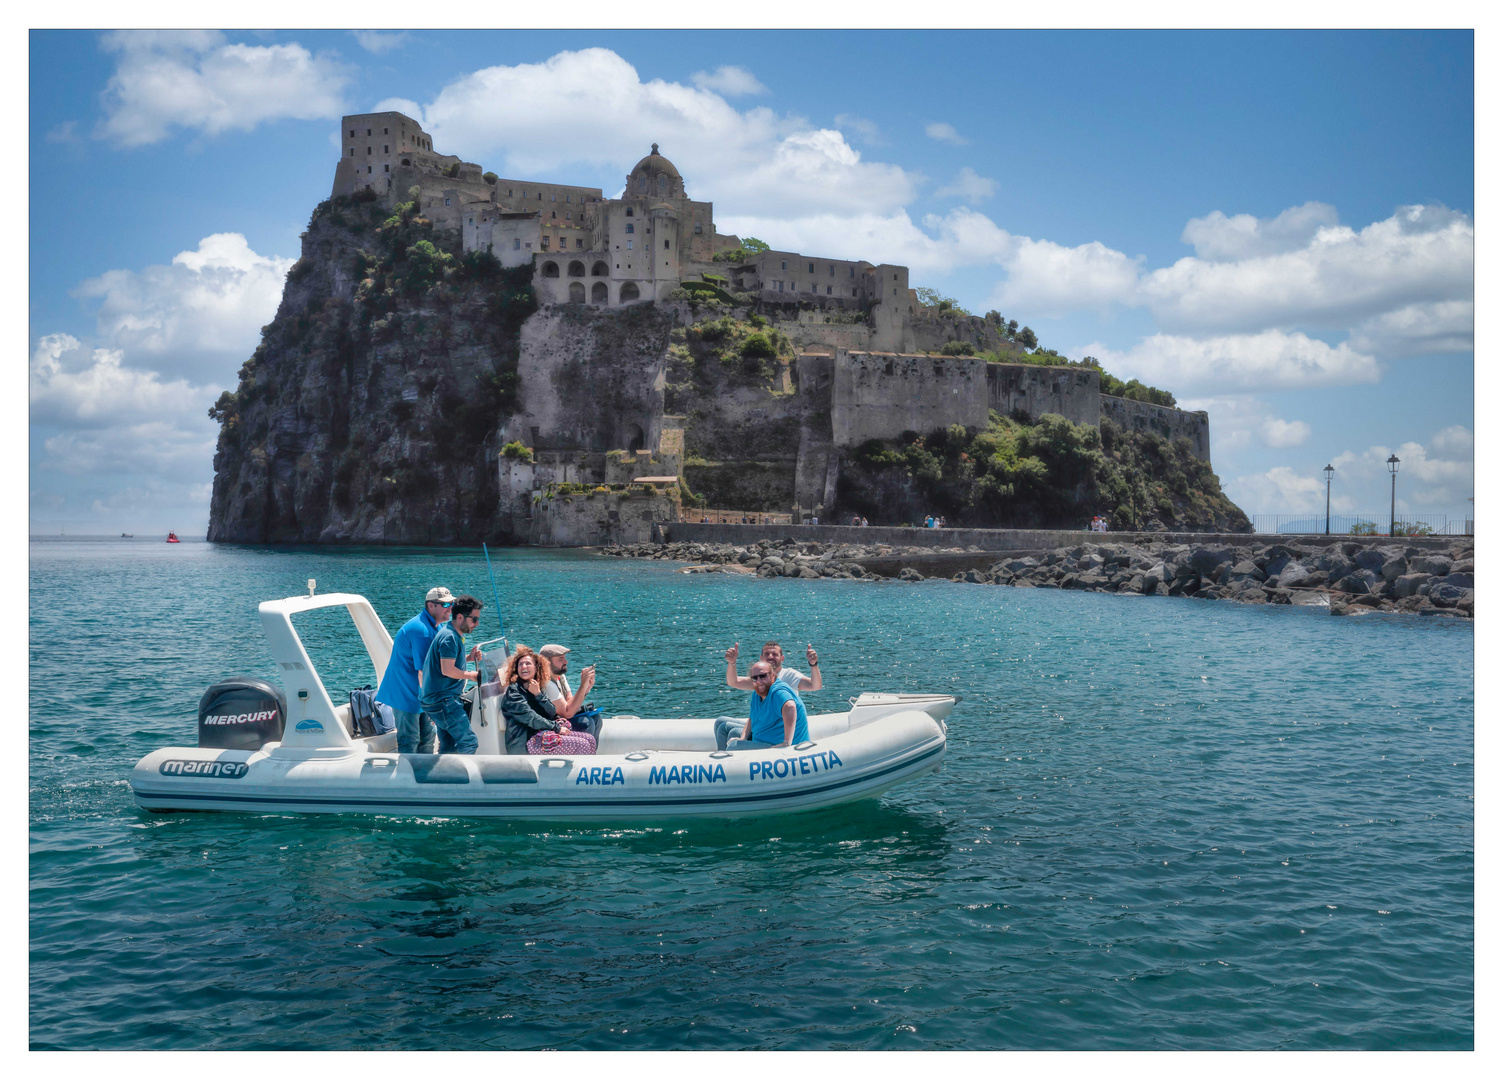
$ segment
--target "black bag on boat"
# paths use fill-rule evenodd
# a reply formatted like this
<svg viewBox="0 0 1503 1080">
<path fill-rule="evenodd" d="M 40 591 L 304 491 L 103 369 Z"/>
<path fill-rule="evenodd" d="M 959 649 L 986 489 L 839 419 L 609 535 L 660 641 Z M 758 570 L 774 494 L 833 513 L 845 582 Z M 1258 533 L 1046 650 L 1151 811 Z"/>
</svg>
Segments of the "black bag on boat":
<svg viewBox="0 0 1503 1080">
<path fill-rule="evenodd" d="M 378 734 L 379 723 L 376 714 L 375 691 L 370 685 L 350 691 L 351 724 L 352 728 L 351 735 L 355 737 L 368 737 Z"/>
</svg>

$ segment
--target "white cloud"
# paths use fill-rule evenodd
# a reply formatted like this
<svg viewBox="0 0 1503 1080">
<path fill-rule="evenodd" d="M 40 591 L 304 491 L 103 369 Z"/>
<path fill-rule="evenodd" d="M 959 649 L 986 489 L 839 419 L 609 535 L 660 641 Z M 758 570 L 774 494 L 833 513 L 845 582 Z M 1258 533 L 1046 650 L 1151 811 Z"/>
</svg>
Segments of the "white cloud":
<svg viewBox="0 0 1503 1080">
<path fill-rule="evenodd" d="M 102 45 L 120 56 L 119 65 L 103 91 L 105 116 L 95 134 L 126 147 L 141 147 L 167 138 L 175 127 L 213 135 L 230 130 L 249 131 L 261 123 L 287 118 L 307 120 L 337 118 L 345 111 L 345 90 L 351 78 L 346 67 L 330 56 L 314 55 L 299 44 L 256 46 L 229 43 L 217 32 L 157 32 L 123 31 L 105 35 Z"/>
<path fill-rule="evenodd" d="M 860 137 L 863 143 L 870 146 L 887 146 L 887 141 L 880 128 L 875 122 L 857 115 L 841 113 L 833 119 L 837 127 L 851 131 Z"/>
<path fill-rule="evenodd" d="M 1398 356 L 1453 352 L 1471 352 L 1474 348 L 1474 300 L 1467 299 L 1407 305 L 1364 321 L 1355 330 L 1351 339 L 1353 347 L 1387 356 Z"/>
<path fill-rule="evenodd" d="M 700 71 L 693 74 L 691 80 L 695 86 L 703 90 L 712 91 L 726 97 L 766 94 L 769 89 L 746 69 L 736 66 L 724 65 L 711 72 Z"/>
<path fill-rule="evenodd" d="M 999 185 L 997 181 L 980 176 L 970 166 L 964 166 L 959 172 L 953 181 L 935 192 L 938 197 L 958 197 L 972 202 L 988 199 L 995 195 Z"/>
<path fill-rule="evenodd" d="M 1261 429 L 1263 442 L 1272 449 L 1287 449 L 1302 445 L 1307 439 L 1311 431 L 1310 425 L 1301 420 L 1289 421 L 1270 416 L 1262 425 Z"/>
<path fill-rule="evenodd" d="M 1032 317 L 1061 315 L 1072 310 L 1099 309 L 1131 301 L 1138 281 L 1141 259 L 1133 259 L 1098 242 L 1092 242 L 1074 247 L 1065 247 L 1050 241 L 1021 238 L 1014 246 L 1007 261 L 1008 277 L 994 293 L 992 304 L 1006 310 L 1028 312 Z"/>
<path fill-rule="evenodd" d="M 76 476 L 93 476 L 118 473 L 128 464 L 127 472 L 181 479 L 201 477 L 212 461 L 218 434 L 205 415 L 204 422 L 185 426 L 180 422 L 157 420 L 96 430 L 66 432 L 46 439 L 43 444 L 48 456 L 40 465 L 44 469 Z"/>
<path fill-rule="evenodd" d="M 963 138 L 951 124 L 944 122 L 936 122 L 926 125 L 925 134 L 932 139 L 958 146 L 968 145 L 970 140 Z"/>
<path fill-rule="evenodd" d="M 904 265 L 916 273 L 945 273 L 960 265 L 1000 264 L 1013 247 L 1014 239 L 984 215 L 962 207 L 942 216 L 926 215 L 921 229 L 903 210 L 892 214 L 844 214 L 829 212 L 788 219 L 774 216 L 734 215 L 717 218 L 717 228 L 742 236 L 755 235 L 778 249 Z"/>
<path fill-rule="evenodd" d="M 139 271 L 113 270 L 83 283 L 74 294 L 101 300 L 97 318 L 99 337 L 111 347 L 128 351 L 132 358 L 150 360 L 159 371 L 193 377 L 197 381 L 225 380 L 255 347 L 260 327 L 273 319 L 292 259 L 257 254 L 240 233 L 220 233 L 203 238 L 196 249 L 179 253 L 169 266 L 149 266 Z"/>
<path fill-rule="evenodd" d="M 1298 250 L 1308 245 L 1322 228 L 1337 226 L 1338 220 L 1335 208 L 1324 203 L 1308 202 L 1301 206 L 1288 209 L 1271 219 L 1259 219 L 1246 213 L 1229 217 L 1218 210 L 1202 218 L 1192 219 L 1183 230 L 1181 240 L 1193 245 L 1199 258 L 1211 262 L 1231 261 Z"/>
<path fill-rule="evenodd" d="M 1187 258 L 1145 276 L 1139 295 L 1165 330 L 1195 333 L 1256 330 L 1268 327 L 1347 330 L 1356 323 L 1409 305 L 1445 301 L 1470 301 L 1473 293 L 1474 226 L 1469 216 L 1441 207 L 1410 206 L 1359 231 L 1342 226 L 1321 226 L 1302 247 L 1273 254 L 1255 254 L 1229 262 Z M 1223 232 L 1216 242 L 1223 254 L 1237 249 Z M 1279 243 L 1296 233 L 1288 230 Z"/>
<path fill-rule="evenodd" d="M 99 344 L 87 346 L 70 334 L 50 334 L 37 339 L 28 364 L 33 488 L 65 491 L 65 503 L 38 507 L 76 521 L 81 514 L 135 522 L 202 519 L 208 496 L 199 497 L 211 467 L 218 427 L 207 417 L 208 407 L 225 387 L 234 386 L 235 370 L 254 348 L 260 326 L 273 318 L 290 260 L 257 255 L 238 233 L 206 236 L 196 248 L 178 253 L 170 265 L 112 271 L 84 283 L 75 294 L 99 300 Z M 73 478 L 61 486 L 35 480 L 52 473 Z"/>
<path fill-rule="evenodd" d="M 1400 459 L 1397 483 L 1397 507 L 1402 512 L 1424 513 L 1427 508 L 1439 506 L 1460 507 L 1474 492 L 1475 468 L 1472 431 L 1460 425 L 1445 428 L 1430 439 L 1428 445 L 1412 441 L 1405 442 L 1396 447 L 1372 446 L 1360 452 L 1345 451 L 1330 462 L 1336 468 L 1335 487 L 1342 492 L 1346 504 L 1367 513 L 1387 508 L 1391 482 L 1386 461 L 1392 454 Z"/>
<path fill-rule="evenodd" d="M 1226 335 L 1201 339 L 1156 333 L 1124 353 L 1094 341 L 1083 350 L 1100 358 L 1107 369 L 1122 378 L 1133 377 L 1176 392 L 1205 391 L 1298 389 L 1377 382 L 1380 374 L 1374 357 L 1354 351 L 1346 342 L 1334 347 L 1304 334 L 1269 330 L 1256 334 Z"/>
<path fill-rule="evenodd" d="M 655 142 L 683 173 L 691 197 L 711 198 L 746 215 L 894 214 L 914 199 L 919 178 L 896 166 L 865 161 L 838 130 L 812 128 L 799 117 L 781 116 L 762 106 L 741 113 L 714 91 L 660 80 L 642 81 L 634 67 L 609 49 L 592 48 L 558 54 L 541 63 L 485 68 L 452 81 L 420 113 L 438 148 L 478 161 L 500 156 L 505 162 L 497 171 L 516 176 L 548 175 L 578 163 L 628 170 Z"/>
<path fill-rule="evenodd" d="M 85 360 L 79 341 L 66 333 L 42 336 L 32 353 L 29 376 L 30 415 L 33 422 L 66 424 L 71 427 L 105 427 L 121 423 L 144 423 L 166 416 L 180 415 L 207 409 L 212 392 L 191 386 L 183 379 L 165 382 L 154 372 L 137 370 L 123 366 L 123 354 L 117 349 L 96 348 L 88 352 Z"/>
<path fill-rule="evenodd" d="M 1454 425 L 1442 430 L 1433 437 L 1430 444 L 1431 450 L 1445 456 L 1461 458 L 1473 458 L 1475 441 L 1472 431 L 1464 426 Z"/>
<path fill-rule="evenodd" d="M 1252 394 L 1233 394 L 1213 397 L 1179 399 L 1179 407 L 1188 411 L 1206 411 L 1211 417 L 1212 461 L 1250 446 L 1255 438 L 1261 445 L 1275 449 L 1287 449 L 1305 444 L 1313 428 L 1303 420 L 1283 418 L 1275 415 L 1267 402 Z"/>
<path fill-rule="evenodd" d="M 80 141 L 76 131 L 77 125 L 77 120 L 70 120 L 62 123 L 49 130 L 45 136 L 45 142 L 59 144 L 67 144 L 76 143 Z"/>
<path fill-rule="evenodd" d="M 367 30 L 350 31 L 360 46 L 367 51 L 375 55 L 381 55 L 404 45 L 411 37 L 410 33 Z"/>
<path fill-rule="evenodd" d="M 1225 485 L 1226 494 L 1247 513 L 1300 513 L 1324 509 L 1325 485 L 1317 476 L 1304 475 L 1287 466 L 1277 466 L 1262 473 L 1236 477 Z"/>
</svg>

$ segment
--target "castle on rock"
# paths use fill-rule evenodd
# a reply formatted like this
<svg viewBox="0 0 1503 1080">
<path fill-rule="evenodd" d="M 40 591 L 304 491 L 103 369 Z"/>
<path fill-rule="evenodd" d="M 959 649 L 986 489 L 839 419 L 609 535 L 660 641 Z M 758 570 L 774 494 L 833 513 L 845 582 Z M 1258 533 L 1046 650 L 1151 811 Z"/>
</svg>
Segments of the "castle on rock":
<svg viewBox="0 0 1503 1080">
<path fill-rule="evenodd" d="M 739 237 L 716 232 L 712 203 L 689 198 L 682 175 L 655 143 L 627 176 L 621 198 L 605 198 L 603 189 L 501 178 L 455 156 L 436 153 L 431 138 L 415 120 L 397 111 L 343 117 L 342 152 L 333 183 L 334 197 L 369 190 L 388 204 L 407 201 L 414 186 L 419 190 L 420 210 L 437 227 L 459 232 L 465 251 L 491 251 L 505 267 L 534 264 L 540 301 L 616 307 L 661 299 L 686 281 L 722 278 L 729 289 L 772 302 L 807 304 L 814 311 L 862 311 L 876 332 L 869 343 L 872 348 L 908 351 L 917 347 L 913 325 L 923 308 L 909 285 L 908 267 L 779 251 L 752 253 L 737 263 L 715 262 L 716 253 L 740 249 Z"/>
</svg>

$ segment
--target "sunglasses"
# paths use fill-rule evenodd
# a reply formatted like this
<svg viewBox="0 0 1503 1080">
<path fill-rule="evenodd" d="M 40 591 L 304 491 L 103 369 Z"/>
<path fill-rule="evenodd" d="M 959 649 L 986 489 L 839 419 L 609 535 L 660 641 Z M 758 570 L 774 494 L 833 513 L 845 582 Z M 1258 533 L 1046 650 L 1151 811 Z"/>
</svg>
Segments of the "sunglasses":
<svg viewBox="0 0 1503 1080">
<path fill-rule="evenodd" d="M 437 605 L 443 608 L 447 609 L 452 607 L 452 602 L 428 601 L 428 603 Z"/>
<path fill-rule="evenodd" d="M 760 681 L 773 678 L 773 676 L 769 673 L 762 674 L 755 674 L 750 677 L 754 681 Z"/>
</svg>

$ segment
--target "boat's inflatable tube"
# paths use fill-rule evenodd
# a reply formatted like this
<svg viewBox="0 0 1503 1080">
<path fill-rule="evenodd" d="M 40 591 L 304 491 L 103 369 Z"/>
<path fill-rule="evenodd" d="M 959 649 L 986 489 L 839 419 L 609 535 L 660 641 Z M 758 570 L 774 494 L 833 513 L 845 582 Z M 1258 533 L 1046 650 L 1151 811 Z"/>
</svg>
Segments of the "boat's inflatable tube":
<svg viewBox="0 0 1503 1080">
<path fill-rule="evenodd" d="M 138 805 L 150 810 L 220 810 L 260 812 L 326 812 L 619 820 L 695 816 L 741 816 L 817 808 L 874 796 L 897 783 L 940 768 L 946 748 L 945 716 L 955 704 L 949 696 L 866 694 L 848 712 L 810 716 L 811 741 L 787 748 L 729 752 L 700 748 L 713 746 L 713 720 L 657 720 L 610 716 L 604 722 L 597 756 L 400 755 L 390 751 L 390 735 L 339 747 L 297 747 L 275 742 L 257 751 L 180 748 L 158 749 L 137 763 L 130 780 Z"/>
</svg>

